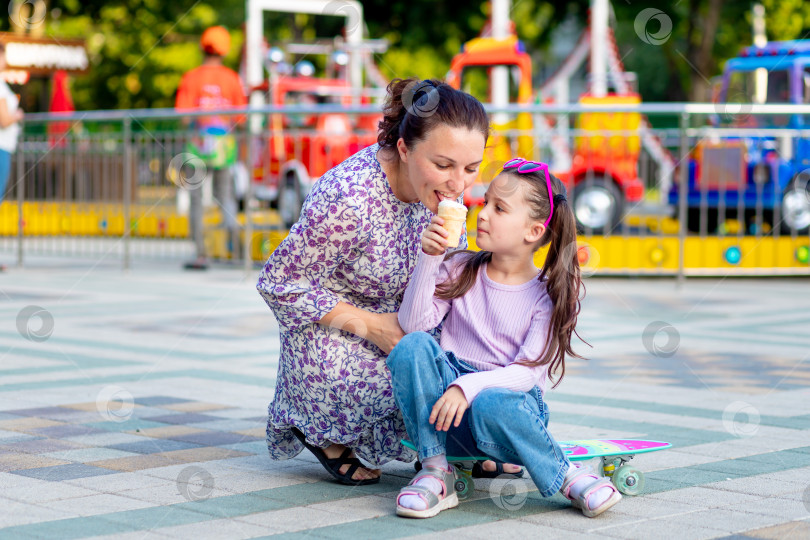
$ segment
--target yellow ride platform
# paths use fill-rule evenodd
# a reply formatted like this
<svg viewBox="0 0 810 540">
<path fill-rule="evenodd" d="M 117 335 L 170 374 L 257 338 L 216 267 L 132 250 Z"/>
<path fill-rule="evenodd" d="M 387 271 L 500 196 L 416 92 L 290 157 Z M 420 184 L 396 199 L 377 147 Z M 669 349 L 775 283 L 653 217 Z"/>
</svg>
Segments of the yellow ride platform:
<svg viewBox="0 0 810 540">
<path fill-rule="evenodd" d="M 810 241 L 809 237 L 735 236 L 686 237 L 684 244 L 684 267 L 686 275 L 810 275 Z M 677 236 L 679 221 L 666 217 L 630 216 L 628 226 L 650 232 L 645 236 L 580 236 L 577 241 L 577 252 L 584 275 L 673 274 L 678 272 L 680 243 Z M 122 204 L 90 203 L 24 202 L 20 221 L 17 202 L 5 201 L 0 206 L 0 237 L 15 237 L 18 233 L 18 224 L 22 221 L 25 236 L 34 237 L 52 236 L 67 237 L 121 237 L 124 233 L 125 221 Z M 130 208 L 131 235 L 138 238 L 185 239 L 189 237 L 188 217 L 177 214 L 173 206 L 137 204 Z M 253 238 L 250 244 L 250 255 L 253 261 L 263 262 L 289 233 L 282 228 L 277 212 L 261 209 L 252 213 Z M 205 215 L 205 240 L 208 253 L 214 258 L 231 259 L 232 254 L 218 208 L 209 208 Z M 475 228 L 478 208 L 472 208 L 467 221 L 470 249 L 477 249 L 475 242 Z M 540 249 L 534 261 L 540 267 L 545 259 L 546 249 Z M 724 224 L 724 230 L 732 234 L 740 229 L 732 221 Z M 246 215 L 240 214 L 239 221 L 244 225 Z M 244 242 L 243 232 L 239 240 Z"/>
</svg>

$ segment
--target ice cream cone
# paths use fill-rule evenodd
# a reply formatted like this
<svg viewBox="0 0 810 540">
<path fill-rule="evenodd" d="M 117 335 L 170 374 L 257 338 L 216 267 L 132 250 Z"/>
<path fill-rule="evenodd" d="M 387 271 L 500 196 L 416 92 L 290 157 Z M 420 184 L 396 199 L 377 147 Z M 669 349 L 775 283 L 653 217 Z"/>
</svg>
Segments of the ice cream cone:
<svg viewBox="0 0 810 540">
<path fill-rule="evenodd" d="M 457 247 L 459 244 L 462 228 L 466 220 L 467 213 L 467 209 L 464 205 L 451 200 L 444 200 L 439 203 L 438 210 L 438 216 L 444 220 L 443 227 L 447 230 L 449 235 L 448 240 L 448 247 Z"/>
</svg>

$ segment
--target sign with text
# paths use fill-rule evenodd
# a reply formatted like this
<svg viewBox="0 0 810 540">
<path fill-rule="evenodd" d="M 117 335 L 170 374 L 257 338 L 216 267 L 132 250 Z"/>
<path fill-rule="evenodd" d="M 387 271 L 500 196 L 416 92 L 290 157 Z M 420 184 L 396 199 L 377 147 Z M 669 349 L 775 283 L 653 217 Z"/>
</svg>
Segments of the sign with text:
<svg viewBox="0 0 810 540">
<path fill-rule="evenodd" d="M 89 67 L 89 61 L 86 50 L 84 40 L 58 40 L 46 38 L 36 38 L 10 33 L 0 33 L 0 43 L 4 44 L 6 49 L 6 59 L 9 70 L 24 70 L 33 75 L 47 75 L 59 70 L 63 70 L 73 74 L 86 73 Z"/>
</svg>

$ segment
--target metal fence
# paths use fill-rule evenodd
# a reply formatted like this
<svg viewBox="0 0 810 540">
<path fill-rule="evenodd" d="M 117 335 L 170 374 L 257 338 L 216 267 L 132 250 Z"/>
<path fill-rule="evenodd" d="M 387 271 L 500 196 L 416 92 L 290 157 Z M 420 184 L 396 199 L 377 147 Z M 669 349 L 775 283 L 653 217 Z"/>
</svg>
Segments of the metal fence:
<svg viewBox="0 0 810 540">
<path fill-rule="evenodd" d="M 194 257 L 195 249 L 189 235 L 189 194 L 199 189 L 205 203 L 205 249 L 211 257 L 242 262 L 246 268 L 267 257 L 296 219 L 309 188 L 325 171 L 375 140 L 379 109 L 324 105 L 256 109 L 236 112 L 180 113 L 174 110 L 99 111 L 61 116 L 28 114 L 4 201 L 0 206 L 0 251 L 14 253 L 21 266 L 30 254 L 117 258 L 125 268 L 143 257 L 173 262 Z M 585 274 L 650 275 L 810 275 L 810 171 L 810 105 L 690 104 L 648 104 L 639 106 L 509 107 L 491 111 L 494 124 L 478 182 L 466 196 L 474 203 L 504 161 L 514 156 L 546 161 L 566 185 L 582 231 L 576 247 Z M 225 170 L 237 198 L 237 237 L 227 234 L 229 219 L 216 204 L 210 180 L 215 170 Z M 187 127 L 190 118 L 218 116 L 234 128 L 209 140 Z M 472 207 L 468 228 L 474 246 L 476 209 Z"/>
</svg>

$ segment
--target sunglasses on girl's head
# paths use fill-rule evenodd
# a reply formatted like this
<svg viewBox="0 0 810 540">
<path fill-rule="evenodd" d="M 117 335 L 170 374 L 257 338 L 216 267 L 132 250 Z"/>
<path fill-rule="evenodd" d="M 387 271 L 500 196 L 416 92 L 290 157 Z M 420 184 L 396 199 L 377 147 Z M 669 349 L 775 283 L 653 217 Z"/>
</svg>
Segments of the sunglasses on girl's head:
<svg viewBox="0 0 810 540">
<path fill-rule="evenodd" d="M 548 217 L 544 223 L 544 226 L 548 226 L 554 210 L 554 206 L 552 188 L 547 164 L 539 162 L 529 161 L 522 158 L 514 158 L 505 163 L 503 167 L 504 170 L 511 169 L 516 169 L 516 172 L 521 173 L 530 173 L 538 171 L 542 171 L 545 178 L 548 190 L 550 208 L 550 212 Z"/>
</svg>

